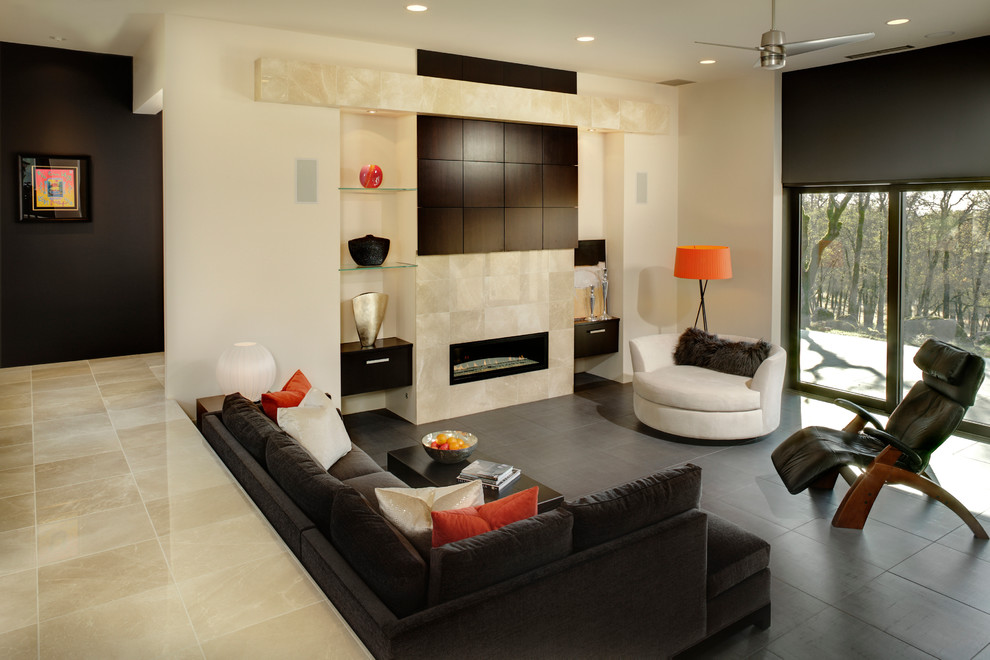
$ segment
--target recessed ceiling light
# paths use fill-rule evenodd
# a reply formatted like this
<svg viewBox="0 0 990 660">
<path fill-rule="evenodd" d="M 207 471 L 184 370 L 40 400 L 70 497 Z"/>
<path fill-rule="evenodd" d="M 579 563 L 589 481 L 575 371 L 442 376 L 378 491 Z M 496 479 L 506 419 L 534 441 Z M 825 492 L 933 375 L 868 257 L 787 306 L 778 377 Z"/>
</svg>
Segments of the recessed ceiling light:
<svg viewBox="0 0 990 660">
<path fill-rule="evenodd" d="M 410 4 L 405 7 L 407 11 L 414 12 L 424 12 L 428 10 L 428 6 L 417 4 Z"/>
<path fill-rule="evenodd" d="M 713 59 L 705 59 L 698 62 L 701 64 L 706 65 L 715 64 L 717 61 Z"/>
<path fill-rule="evenodd" d="M 889 20 L 885 23 L 892 26 L 899 25 L 908 23 L 910 19 L 904 18 L 895 19 Z"/>
<path fill-rule="evenodd" d="M 367 113 L 370 114 L 375 114 L 378 112 L 375 110 L 368 110 Z"/>
<path fill-rule="evenodd" d="M 580 42 L 591 42 L 595 40 L 595 37 L 590 35 L 583 35 L 585 36 L 580 36 L 576 37 L 576 40 Z"/>
</svg>

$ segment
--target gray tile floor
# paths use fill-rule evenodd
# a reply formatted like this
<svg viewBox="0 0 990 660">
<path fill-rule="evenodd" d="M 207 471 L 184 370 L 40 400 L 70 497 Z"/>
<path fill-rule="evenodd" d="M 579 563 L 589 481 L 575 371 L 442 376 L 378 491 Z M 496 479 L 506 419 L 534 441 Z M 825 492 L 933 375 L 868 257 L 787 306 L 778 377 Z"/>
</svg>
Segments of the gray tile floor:
<svg viewBox="0 0 990 660">
<path fill-rule="evenodd" d="M 639 423 L 633 415 L 631 387 L 579 373 L 573 395 L 417 426 L 382 410 L 349 415 L 344 419 L 354 441 L 384 465 L 387 451 L 412 444 L 427 432 L 451 427 L 476 433 L 487 455 L 521 466 L 527 473 L 572 498 L 606 488 L 664 467 L 689 461 L 703 467 L 703 507 L 766 538 L 772 544 L 773 624 L 766 632 L 748 627 L 698 654 L 704 657 L 741 658 L 957 658 L 990 660 L 990 545 L 975 539 L 957 517 L 941 504 L 889 487 L 883 490 L 863 532 L 831 528 L 830 519 L 847 488 L 841 479 L 832 493 L 789 495 L 770 464 L 770 452 L 791 433 L 808 424 L 845 425 L 850 414 L 825 403 L 785 392 L 781 428 L 759 442 L 732 447 L 675 443 Z M 940 480 L 990 528 L 990 446 L 968 439 L 950 438 L 931 461 Z"/>
</svg>

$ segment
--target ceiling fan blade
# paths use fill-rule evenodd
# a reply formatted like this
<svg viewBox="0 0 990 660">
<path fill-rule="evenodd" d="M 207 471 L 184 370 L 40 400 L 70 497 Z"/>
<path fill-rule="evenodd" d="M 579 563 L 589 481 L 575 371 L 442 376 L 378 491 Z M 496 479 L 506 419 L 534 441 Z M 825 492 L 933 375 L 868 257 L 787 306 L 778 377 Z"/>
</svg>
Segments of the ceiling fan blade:
<svg viewBox="0 0 990 660">
<path fill-rule="evenodd" d="M 748 47 L 708 42 L 695 41 L 695 43 L 705 45 L 709 45 L 739 49 L 748 50 L 759 51 L 764 50 L 760 47 Z"/>
<path fill-rule="evenodd" d="M 822 49 L 854 43 L 871 39 L 876 35 L 872 32 L 867 33 L 848 35 L 804 41 L 788 43 L 783 44 L 786 50 L 786 55 L 797 55 Z"/>
</svg>

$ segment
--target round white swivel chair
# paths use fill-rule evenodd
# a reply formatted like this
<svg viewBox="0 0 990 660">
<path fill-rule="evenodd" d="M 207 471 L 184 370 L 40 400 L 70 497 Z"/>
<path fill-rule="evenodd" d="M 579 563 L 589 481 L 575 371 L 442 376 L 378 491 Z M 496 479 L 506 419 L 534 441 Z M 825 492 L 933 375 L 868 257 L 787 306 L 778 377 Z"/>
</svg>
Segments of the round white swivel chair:
<svg viewBox="0 0 990 660">
<path fill-rule="evenodd" d="M 717 441 L 736 441 L 763 436 L 778 428 L 787 352 L 775 344 L 752 378 L 719 372 L 701 367 L 674 364 L 673 354 L 680 334 L 658 334 L 629 340 L 633 369 L 634 413 L 642 423 L 665 433 L 688 438 Z M 751 338 L 729 335 L 718 335 L 729 341 L 757 341 Z"/>
</svg>

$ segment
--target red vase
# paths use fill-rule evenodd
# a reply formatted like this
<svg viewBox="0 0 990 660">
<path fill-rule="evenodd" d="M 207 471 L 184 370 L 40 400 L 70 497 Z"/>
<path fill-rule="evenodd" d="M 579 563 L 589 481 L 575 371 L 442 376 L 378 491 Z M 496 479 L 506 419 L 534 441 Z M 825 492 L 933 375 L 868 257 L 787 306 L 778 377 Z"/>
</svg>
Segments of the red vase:
<svg viewBox="0 0 990 660">
<path fill-rule="evenodd" d="M 362 186 L 366 188 L 377 188 L 381 185 L 383 178 L 383 173 L 380 167 L 374 164 L 370 164 L 362 167 L 359 175 L 359 179 Z"/>
</svg>

